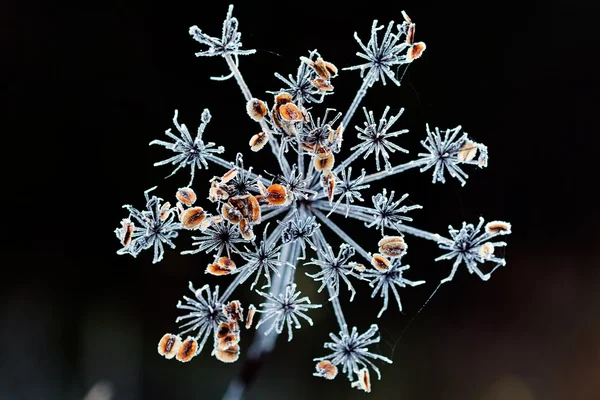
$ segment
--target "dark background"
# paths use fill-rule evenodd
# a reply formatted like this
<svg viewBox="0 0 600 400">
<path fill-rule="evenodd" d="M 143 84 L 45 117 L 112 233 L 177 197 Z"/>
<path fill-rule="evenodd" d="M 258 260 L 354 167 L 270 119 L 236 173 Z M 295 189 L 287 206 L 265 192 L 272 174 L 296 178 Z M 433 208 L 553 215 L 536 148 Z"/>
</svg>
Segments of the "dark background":
<svg viewBox="0 0 600 400">
<path fill-rule="evenodd" d="M 403 8 L 417 24 L 417 39 L 427 42 L 427 52 L 409 68 L 401 87 L 375 85 L 363 103 L 379 117 L 385 105 L 407 108 L 398 125 L 411 130 L 396 142 L 412 151 L 410 155 L 395 154 L 394 162 L 405 162 L 418 153 L 426 122 L 445 129 L 461 124 L 474 139 L 490 146 L 489 168 L 469 171 L 470 181 L 463 189 L 457 181 L 432 185 L 430 173 L 411 171 L 384 182 L 426 208 L 413 212 L 416 226 L 441 233 L 465 220 L 476 223 L 479 216 L 512 221 L 514 233 L 507 238 L 506 263 L 487 283 L 461 269 L 452 283 L 443 286 L 405 332 L 408 324 L 440 280 L 450 272 L 451 262 L 432 262 L 440 252 L 434 244 L 410 238 L 409 278 L 429 280 L 427 285 L 402 291 L 405 313 L 398 313 L 393 303 L 381 319 L 382 342 L 373 349 L 395 360 L 393 365 L 382 365 L 383 381 L 375 380 L 370 399 L 466 399 L 501 400 L 598 399 L 600 391 L 600 286 L 598 216 L 598 104 L 596 6 L 571 2 L 371 2 L 352 4 L 325 2 L 238 2 L 233 14 L 239 18 L 244 48 L 258 48 L 258 54 L 241 58 L 241 69 L 255 96 L 270 99 L 263 91 L 281 88 L 272 72 L 295 73 L 300 56 L 315 48 L 340 68 L 358 63 L 353 31 L 367 42 L 372 19 L 400 21 Z M 180 120 L 195 131 L 205 106 L 214 114 L 204 138 L 226 145 L 229 160 L 239 150 L 250 156 L 246 141 L 259 128 L 245 116 L 242 97 L 234 81 L 212 82 L 208 77 L 228 73 L 222 59 L 197 59 L 193 54 L 203 48 L 187 34 L 191 24 L 219 37 L 228 2 L 107 2 L 71 5 L 7 3 L 1 5 L 3 87 L 3 246 L 0 297 L 0 399 L 81 399 L 92 389 L 110 388 L 114 399 L 218 399 L 243 362 L 227 366 L 204 353 L 186 365 L 159 357 L 155 345 L 164 332 L 176 330 L 177 302 L 187 291 L 187 281 L 220 283 L 204 274 L 207 256 L 179 256 L 179 250 L 190 248 L 189 235 L 178 241 L 178 249 L 167 251 L 164 262 L 153 265 L 148 251 L 136 258 L 115 255 L 120 245 L 112 233 L 126 213 L 120 207 L 127 202 L 143 208 L 143 190 L 159 184 L 158 195 L 169 199 L 188 179 L 186 171 L 164 181 L 170 167 L 152 168 L 152 164 L 169 156 L 167 150 L 146 145 L 172 126 L 173 109 L 179 109 Z M 314 357 L 325 354 L 322 344 L 337 328 L 330 306 L 312 312 L 316 325 L 298 331 L 292 344 L 281 339 L 248 395 L 248 399 L 365 398 L 340 375 L 333 383 L 312 377 Z M 381 303 L 370 299 L 367 285 L 358 283 L 356 301 L 345 308 L 349 322 L 364 331 L 373 322 Z M 345 71 L 333 82 L 337 92 L 325 103 L 344 112 L 361 83 L 357 72 Z M 299 270 L 299 285 L 316 303 L 326 300 Z M 373 233 L 357 223 L 341 223 L 360 242 Z M 271 167 L 262 157 L 246 158 L 259 170 Z M 244 287 L 238 294 L 243 302 L 258 300 Z M 246 332 L 241 345 L 247 350 L 253 333 Z M 346 150 L 357 139 L 347 131 Z M 197 186 L 213 173 L 197 174 Z M 362 124 L 362 114 L 357 113 L 351 124 Z"/>
</svg>

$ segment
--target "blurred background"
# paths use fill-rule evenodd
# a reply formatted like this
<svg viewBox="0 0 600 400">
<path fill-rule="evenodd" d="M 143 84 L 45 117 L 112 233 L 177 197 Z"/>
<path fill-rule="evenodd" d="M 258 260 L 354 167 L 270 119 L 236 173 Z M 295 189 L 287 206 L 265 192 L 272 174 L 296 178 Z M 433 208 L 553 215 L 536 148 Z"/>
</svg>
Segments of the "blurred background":
<svg viewBox="0 0 600 400">
<path fill-rule="evenodd" d="M 290 343 L 280 339 L 248 394 L 247 399 L 387 399 L 536 400 L 600 398 L 600 293 L 598 179 L 598 88 L 596 57 L 599 36 L 593 29 L 598 5 L 539 1 L 490 3 L 417 1 L 392 3 L 372 0 L 365 2 L 237 2 L 233 14 L 239 19 L 244 48 L 257 48 L 257 54 L 241 58 L 240 68 L 254 95 L 273 102 L 264 91 L 282 88 L 272 73 L 295 74 L 299 57 L 315 49 L 340 68 L 360 63 L 354 30 L 366 43 L 373 19 L 400 21 L 404 9 L 417 25 L 416 40 L 427 42 L 427 51 L 407 71 L 401 87 L 376 85 L 362 102 L 379 117 L 385 106 L 406 109 L 397 126 L 411 130 L 395 141 L 412 152 L 392 156 L 395 163 L 407 162 L 420 151 L 426 123 L 448 129 L 461 124 L 473 139 L 489 146 L 490 162 L 487 169 L 469 169 L 470 180 L 464 188 L 456 181 L 432 185 L 430 172 L 411 171 L 373 185 L 406 193 L 425 209 L 412 212 L 417 227 L 442 234 L 466 221 L 476 223 L 479 217 L 511 221 L 514 233 L 507 238 L 506 263 L 485 283 L 461 267 L 453 282 L 443 286 L 415 319 L 418 310 L 451 268 L 451 262 L 433 262 L 441 253 L 435 244 L 409 237 L 408 278 L 428 280 L 426 285 L 402 290 L 403 314 L 392 305 L 379 321 L 375 319 L 382 300 L 371 300 L 368 284 L 356 283 L 358 294 L 351 305 L 341 290 L 348 321 L 363 331 L 377 321 L 383 341 L 372 349 L 393 359 L 393 365 L 381 365 L 383 377 L 368 395 L 351 388 L 342 374 L 332 382 L 312 377 L 314 358 L 325 354 L 323 344 L 337 328 L 330 305 L 311 313 L 316 325 L 303 327 Z M 148 251 L 136 258 L 115 255 L 120 245 L 112 232 L 127 215 L 120 205 L 144 206 L 143 191 L 158 184 L 157 195 L 169 200 L 188 180 L 187 170 L 165 180 L 172 168 L 151 166 L 169 155 L 165 149 L 147 145 L 171 127 L 174 109 L 179 109 L 179 120 L 195 131 L 203 108 L 210 108 L 213 117 L 204 138 L 225 145 L 228 160 L 241 150 L 257 171 L 272 168 L 267 153 L 250 157 L 247 141 L 259 128 L 245 115 L 243 98 L 234 81 L 214 82 L 208 78 L 228 73 L 224 60 L 194 57 L 203 48 L 187 34 L 191 24 L 218 37 L 229 2 L 102 1 L 67 4 L 2 3 L 0 15 L 3 48 L 3 128 L 4 232 L 0 297 L 0 399 L 219 399 L 245 360 L 244 352 L 236 364 L 224 365 L 205 352 L 186 365 L 158 356 L 156 346 L 163 333 L 176 331 L 177 301 L 188 291 L 187 282 L 225 285 L 229 278 L 214 279 L 204 274 L 208 256 L 180 256 L 179 251 L 191 248 L 190 235 L 182 234 L 176 250 L 167 250 L 164 261 L 153 265 Z M 345 112 L 361 82 L 357 71 L 344 71 L 333 81 L 336 91 L 324 104 Z M 316 303 L 327 299 L 303 273 L 315 270 L 302 267 L 296 272 L 299 286 Z M 373 234 L 360 223 L 335 219 L 360 242 Z M 222 169 L 197 174 L 194 189 L 202 195 L 204 182 Z M 244 286 L 237 296 L 244 304 L 260 301 Z M 351 129 L 345 135 L 346 150 L 357 141 Z M 251 343 L 253 331 L 243 332 L 243 350 Z M 362 125 L 363 113 L 356 113 L 351 125 Z"/>
</svg>

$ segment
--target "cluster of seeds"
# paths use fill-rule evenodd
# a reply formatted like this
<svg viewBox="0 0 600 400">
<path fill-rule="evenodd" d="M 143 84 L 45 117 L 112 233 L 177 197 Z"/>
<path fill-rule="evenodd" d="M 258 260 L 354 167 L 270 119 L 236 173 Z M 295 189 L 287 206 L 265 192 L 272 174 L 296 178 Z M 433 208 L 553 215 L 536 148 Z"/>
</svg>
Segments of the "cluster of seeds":
<svg viewBox="0 0 600 400">
<path fill-rule="evenodd" d="M 212 355 L 220 361 L 226 363 L 233 363 L 239 359 L 240 349 L 240 323 L 244 323 L 243 309 L 239 300 L 234 300 L 229 303 L 224 305 L 222 310 L 227 320 L 220 323 L 215 331 L 214 338 L 214 345 Z M 178 361 L 187 362 L 199 353 L 199 346 L 196 338 L 189 336 L 184 340 L 178 335 L 167 333 L 160 340 L 158 344 L 158 353 L 168 359 L 176 358 Z M 245 325 L 246 329 L 250 329 L 252 325 L 256 309 L 254 305 L 250 305 L 245 321 Z"/>
</svg>

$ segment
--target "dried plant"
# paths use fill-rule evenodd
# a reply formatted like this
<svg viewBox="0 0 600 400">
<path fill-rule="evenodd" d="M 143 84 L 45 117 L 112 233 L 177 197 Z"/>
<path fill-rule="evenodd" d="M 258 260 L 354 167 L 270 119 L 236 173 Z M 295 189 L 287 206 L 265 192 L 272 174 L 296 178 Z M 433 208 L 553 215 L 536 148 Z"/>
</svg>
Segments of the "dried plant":
<svg viewBox="0 0 600 400">
<path fill-rule="evenodd" d="M 115 232 L 122 245 L 118 253 L 136 256 L 144 249 L 154 248 L 153 263 L 163 259 L 163 243 L 175 248 L 173 241 L 181 230 L 195 231 L 193 248 L 181 254 L 207 253 L 210 259 L 205 272 L 217 276 L 235 276 L 222 293 L 205 285 L 197 290 L 189 283 L 194 298 L 186 297 L 176 306 L 187 313 L 176 319 L 184 322 L 178 334 L 166 334 L 159 343 L 159 354 L 187 362 L 202 350 L 209 338 L 213 339 L 213 355 L 222 362 L 236 362 L 240 353 L 240 323 L 250 328 L 256 311 L 261 317 L 255 326 L 259 333 L 249 351 L 248 359 L 256 359 L 273 348 L 277 336 L 287 324 L 289 341 L 293 338 L 292 329 L 301 327 L 300 318 L 313 325 L 309 309 L 320 307 L 296 291 L 295 272 L 303 263 L 321 291 L 326 289 L 339 326 L 339 335 L 332 334 L 324 347 L 332 353 L 317 359 L 315 376 L 334 379 L 339 366 L 355 388 L 371 391 L 370 369 L 381 377 L 376 361 L 393 362 L 386 357 L 375 353 L 368 347 L 379 342 L 377 324 L 362 334 L 355 328 L 349 329 L 340 301 L 340 285 L 347 286 L 351 302 L 361 281 L 368 283 L 373 297 L 378 295 L 384 300 L 378 318 L 387 310 L 392 294 L 401 311 L 400 289 L 425 283 L 407 279 L 403 275 L 417 276 L 402 260 L 407 251 L 406 234 L 433 241 L 446 253 L 435 260 L 455 260 L 450 275 L 439 284 L 450 281 L 461 264 L 484 280 L 506 262 L 493 251 L 506 243 L 490 241 L 496 236 L 510 233 L 510 224 L 500 221 L 489 222 L 482 233 L 483 218 L 476 227 L 465 222 L 458 231 L 450 227 L 450 237 L 424 231 L 407 224 L 412 222 L 412 211 L 422 207 L 407 201 L 408 194 L 399 195 L 385 189 L 366 202 L 362 193 L 373 182 L 416 168 L 423 172 L 433 169 L 433 182 L 445 182 L 445 172 L 465 184 L 468 177 L 462 168 L 468 165 L 486 168 L 488 155 L 486 146 L 473 141 L 458 127 L 444 131 L 427 129 L 422 145 L 427 150 L 415 160 L 402 164 L 392 165 L 392 152 L 409 152 L 395 143 L 399 136 L 409 131 L 396 127 L 404 109 L 393 115 L 387 106 L 378 121 L 365 107 L 363 126 L 355 126 L 357 142 L 344 157 L 344 140 L 354 142 L 349 124 L 369 88 L 379 81 L 385 85 L 386 79 L 400 86 L 393 67 L 414 63 L 423 53 L 426 44 L 414 41 L 415 25 L 405 13 L 403 23 L 389 22 L 381 39 L 379 31 L 385 28 L 374 21 L 366 45 L 354 34 L 362 52 L 356 53 L 365 63 L 345 69 L 360 71 L 363 82 L 345 115 L 327 108 L 322 118 L 307 110 L 308 105 L 322 103 L 333 91 L 332 82 L 339 70 L 314 50 L 302 57 L 295 77 L 275 74 L 287 87 L 267 93 L 274 95 L 272 107 L 264 100 L 253 97 L 238 68 L 238 57 L 256 52 L 242 49 L 237 21 L 230 5 L 220 38 L 209 36 L 195 26 L 189 29 L 192 37 L 205 47 L 197 56 L 222 56 L 230 69 L 229 75 L 217 79 L 235 78 L 245 98 L 247 115 L 260 124 L 260 131 L 248 134 L 251 154 L 270 147 L 278 171 L 253 172 L 240 153 L 232 163 L 220 157 L 225 149 L 203 139 L 212 116 L 207 109 L 203 111 L 195 138 L 184 124 L 179 124 L 177 110 L 173 120 L 179 136 L 167 129 L 166 134 L 174 142 L 151 141 L 176 154 L 155 165 L 173 164 L 175 173 L 189 166 L 192 186 L 196 169 L 223 167 L 224 175 L 211 179 L 206 189 L 209 204 L 195 205 L 197 197 L 191 186 L 177 190 L 174 207 L 147 191 L 145 211 L 126 205 L 129 215 Z M 378 243 L 359 243 L 330 218 L 331 213 L 357 220 L 382 235 Z M 251 278 L 250 290 L 262 281 L 261 291 L 255 290 L 266 299 L 259 309 L 250 304 L 246 316 L 240 301 L 230 299 L 236 289 Z M 353 174 L 351 164 L 361 156 L 374 159 L 377 172 Z M 239 398 L 247 382 L 237 382 L 230 387 L 227 398 Z M 331 235 L 338 236 L 343 243 L 338 250 L 333 250 Z M 488 262 L 495 265 L 484 274 L 481 265 Z M 307 247 L 313 250 L 315 258 L 307 259 Z"/>
</svg>

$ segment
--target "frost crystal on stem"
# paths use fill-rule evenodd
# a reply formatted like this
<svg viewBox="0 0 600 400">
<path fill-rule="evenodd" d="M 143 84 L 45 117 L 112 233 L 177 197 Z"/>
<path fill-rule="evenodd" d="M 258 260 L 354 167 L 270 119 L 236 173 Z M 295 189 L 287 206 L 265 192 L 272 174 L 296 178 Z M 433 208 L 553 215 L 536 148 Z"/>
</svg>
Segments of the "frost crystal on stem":
<svg viewBox="0 0 600 400">
<path fill-rule="evenodd" d="M 220 56 L 226 61 L 230 74 L 220 79 L 234 78 L 243 95 L 239 116 L 257 121 L 261 130 L 246 132 L 251 156 L 269 145 L 273 157 L 267 170 L 256 171 L 250 164 L 254 161 L 237 153 L 233 161 L 221 158 L 224 148 L 203 141 L 203 134 L 212 117 L 206 108 L 194 139 L 185 125 L 177 123 L 177 110 L 173 121 L 180 135 L 165 131 L 173 142 L 151 141 L 172 151 L 175 155 L 154 165 L 176 165 L 172 174 L 189 165 L 192 185 L 197 169 L 212 169 L 206 186 L 173 189 L 175 207 L 146 191 L 146 210 L 140 211 L 126 204 L 129 214 L 114 231 L 122 247 L 116 253 L 136 256 L 144 249 L 154 248 L 153 263 L 163 259 L 164 244 L 175 248 L 173 240 L 182 229 L 194 231 L 192 247 L 181 254 L 195 255 L 213 278 L 228 281 L 222 294 L 206 285 L 197 290 L 190 284 L 194 297 L 186 297 L 177 307 L 189 313 L 176 319 L 183 323 L 180 334 L 166 333 L 157 346 L 160 355 L 187 363 L 213 338 L 211 354 L 220 362 L 231 363 L 241 358 L 241 327 L 258 329 L 245 360 L 254 369 L 264 354 L 273 350 L 277 337 L 287 327 L 289 341 L 302 320 L 314 324 L 305 312 L 321 306 L 300 295 L 295 282 L 296 269 L 306 265 L 319 270 L 307 273 L 327 295 L 340 332 L 324 345 L 332 354 L 316 359 L 316 376 L 334 380 L 340 368 L 355 388 L 371 392 L 370 370 L 381 376 L 375 361 L 393 362 L 368 348 L 379 341 L 377 324 L 360 335 L 356 327 L 349 331 L 340 297 L 340 285 L 347 285 L 351 302 L 361 286 L 384 301 L 377 318 L 387 309 L 392 295 L 402 312 L 399 289 L 424 284 L 423 280 L 408 280 L 403 275 L 409 267 L 401 262 L 407 250 L 406 235 L 435 242 L 445 253 L 436 260 L 455 260 L 451 274 L 440 283 L 451 281 L 461 263 L 485 281 L 505 260 L 494 253 L 506 243 L 492 240 L 496 236 L 510 233 L 511 225 L 501 220 L 475 226 L 465 223 L 457 230 L 450 227 L 449 238 L 414 227 L 409 212 L 423 207 L 407 201 L 408 193 L 396 198 L 394 187 L 377 188 L 371 204 L 362 204 L 364 192 L 375 182 L 396 183 L 398 174 L 419 168 L 423 172 L 433 169 L 433 182 L 445 182 L 445 171 L 465 185 L 467 177 L 463 165 L 487 166 L 487 148 L 460 133 L 461 126 L 442 132 L 428 129 L 422 144 L 426 151 L 414 159 L 395 164 L 390 153 L 400 152 L 397 158 L 406 157 L 407 150 L 395 143 L 409 131 L 396 126 L 404 109 L 392 104 L 399 112 L 390 115 L 391 106 L 386 106 L 379 121 L 364 107 L 366 122 L 351 129 L 350 120 L 374 82 L 390 80 L 400 86 L 395 67 L 412 64 L 422 56 L 426 44 L 415 41 L 415 23 L 403 12 L 402 24 L 389 23 L 380 39 L 379 31 L 385 29 L 374 20 L 370 39 L 366 45 L 355 35 L 365 63 L 344 69 L 361 70 L 362 83 L 345 114 L 330 108 L 316 109 L 333 91 L 332 79 L 338 76 L 338 68 L 315 49 L 300 58 L 295 76 L 274 75 L 287 86 L 269 94 L 273 100 L 254 97 L 239 68 L 238 56 L 252 54 L 255 50 L 242 50 L 238 22 L 229 6 L 221 37 L 209 36 L 195 26 L 189 29 L 194 39 L 207 47 L 197 56 Z M 247 287 L 267 299 L 259 308 L 229 299 L 249 280 Z M 249 383 L 244 376 L 232 382 L 225 396 L 228 400 L 241 398 Z M 353 161 L 373 155 L 375 171 L 361 170 L 360 175 L 353 177 Z M 343 216 L 356 226 L 343 230 L 335 220 Z M 486 274 L 479 269 L 484 261 L 497 266 Z M 261 291 L 254 289 L 263 276 L 265 281 Z M 366 251 L 377 241 L 378 253 Z M 334 253 L 335 240 L 343 242 Z M 231 121 L 215 121 L 225 127 Z M 379 241 L 368 228 L 375 228 Z M 228 111 L 236 112 L 230 102 Z M 262 317 L 253 325 L 255 315 Z"/>
</svg>

